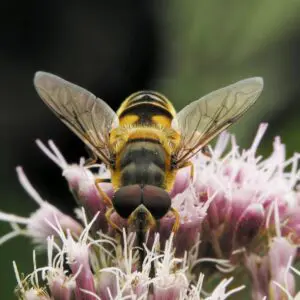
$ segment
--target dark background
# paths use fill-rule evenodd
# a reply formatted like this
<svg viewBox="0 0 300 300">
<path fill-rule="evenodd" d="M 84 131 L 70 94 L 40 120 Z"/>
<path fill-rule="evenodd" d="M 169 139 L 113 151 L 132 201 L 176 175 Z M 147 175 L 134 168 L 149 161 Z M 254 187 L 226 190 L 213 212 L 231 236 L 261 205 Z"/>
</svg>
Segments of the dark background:
<svg viewBox="0 0 300 300">
<path fill-rule="evenodd" d="M 154 89 L 165 93 L 179 110 L 188 103 L 213 90 L 251 76 L 263 76 L 265 81 L 265 89 L 258 104 L 233 129 L 243 147 L 249 146 L 259 123 L 264 120 L 271 124 L 260 150 L 265 156 L 271 151 L 272 140 L 275 135 L 281 135 L 287 146 L 288 156 L 300 148 L 299 132 L 300 122 L 299 115 L 300 101 L 299 74 L 300 32 L 300 1 L 255 0 L 250 2 L 232 1 L 95 1 L 28 1 L 2 1 L 0 7 L 0 125 L 1 130 L 0 165 L 0 184 L 1 210 L 26 216 L 36 209 L 36 205 L 24 192 L 16 179 L 15 166 L 22 165 L 30 180 L 44 198 L 57 205 L 66 212 L 71 212 L 74 204 L 59 169 L 44 156 L 35 145 L 36 137 L 46 141 L 51 138 L 61 150 L 69 162 L 78 162 L 80 156 L 86 155 L 83 145 L 49 110 L 36 95 L 32 82 L 34 71 L 44 70 L 61 76 L 90 90 L 109 104 L 114 110 L 132 92 L 143 89 Z M 16 260 L 20 271 L 26 273 L 32 270 L 32 248 L 29 241 L 23 237 L 5 243 L 0 249 L 0 299 L 14 299 L 12 292 L 16 284 L 11 261 Z M 0 222 L 0 234 L 8 232 L 9 226 Z M 41 265 L 44 259 L 42 255 L 37 258 Z"/>
</svg>

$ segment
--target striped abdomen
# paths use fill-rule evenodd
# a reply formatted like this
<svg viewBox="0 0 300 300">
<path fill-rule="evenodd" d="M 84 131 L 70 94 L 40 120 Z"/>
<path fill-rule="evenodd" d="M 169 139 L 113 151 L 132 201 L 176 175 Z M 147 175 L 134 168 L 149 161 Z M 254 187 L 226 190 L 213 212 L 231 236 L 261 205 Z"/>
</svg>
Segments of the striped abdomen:
<svg viewBox="0 0 300 300">
<path fill-rule="evenodd" d="M 150 140 L 144 139 L 142 140 L 136 139 L 128 142 L 124 148 L 120 156 L 120 182 L 121 186 L 131 185 L 136 184 L 147 185 L 152 185 L 164 188 L 165 181 L 166 157 L 165 151 L 161 145 L 161 144 L 154 140 Z"/>
</svg>

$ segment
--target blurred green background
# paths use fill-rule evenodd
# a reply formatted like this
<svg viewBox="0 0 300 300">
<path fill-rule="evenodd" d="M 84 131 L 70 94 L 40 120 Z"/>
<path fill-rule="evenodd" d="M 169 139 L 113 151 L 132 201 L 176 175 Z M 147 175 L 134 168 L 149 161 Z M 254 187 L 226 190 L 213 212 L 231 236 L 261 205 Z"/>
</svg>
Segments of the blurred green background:
<svg viewBox="0 0 300 300">
<path fill-rule="evenodd" d="M 1 10 L 0 42 L 1 140 L 0 154 L 1 164 L 0 172 L 1 182 L 1 211 L 27 216 L 37 207 L 20 187 L 15 174 L 15 165 L 22 165 L 33 184 L 43 197 L 71 214 L 74 203 L 61 176 L 60 171 L 41 154 L 34 142 L 37 137 L 46 140 L 52 137 L 71 163 L 76 161 L 85 153 L 82 143 L 69 132 L 50 112 L 38 98 L 32 86 L 32 78 L 35 71 L 42 70 L 52 72 L 87 88 L 106 101 L 115 109 L 129 93 L 142 89 L 154 89 L 166 94 L 175 104 L 177 109 L 211 91 L 251 76 L 263 76 L 266 86 L 259 102 L 231 131 L 237 134 L 239 143 L 244 147 L 249 146 L 260 122 L 264 121 L 271 124 L 260 150 L 265 156 L 271 151 L 273 137 L 279 134 L 287 145 L 287 152 L 289 156 L 300 148 L 299 127 L 300 90 L 299 86 L 300 72 L 300 1 L 264 0 L 247 1 L 149 1 L 106 2 L 102 1 L 28 1 L 4 1 Z M 13 292 L 16 283 L 11 262 L 15 259 L 20 271 L 26 273 L 32 271 L 32 244 L 23 237 L 8 242 L 0 247 L 0 299 L 15 299 Z M 8 232 L 9 226 L 0 222 L 0 235 Z M 39 254 L 38 261 L 42 264 L 44 257 Z"/>
</svg>

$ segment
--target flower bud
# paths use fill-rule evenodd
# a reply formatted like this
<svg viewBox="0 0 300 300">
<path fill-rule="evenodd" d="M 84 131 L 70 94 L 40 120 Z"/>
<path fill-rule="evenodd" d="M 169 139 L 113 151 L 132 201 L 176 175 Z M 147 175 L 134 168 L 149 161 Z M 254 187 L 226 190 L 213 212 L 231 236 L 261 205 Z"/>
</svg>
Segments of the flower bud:
<svg viewBox="0 0 300 300">
<path fill-rule="evenodd" d="M 153 295 L 155 300 L 165 300 L 165 299 L 169 300 L 174 299 L 178 299 L 180 296 L 181 287 L 177 285 L 174 284 L 174 285 L 167 287 L 161 287 L 157 285 L 154 286 L 154 291 Z"/>
<path fill-rule="evenodd" d="M 70 268 L 75 279 L 76 284 L 75 291 L 76 299 L 85 300 L 94 300 L 94 296 L 86 294 L 81 290 L 86 290 L 92 293 L 95 293 L 95 289 L 94 278 L 89 262 L 89 251 L 88 246 L 85 241 L 75 242 L 71 236 L 69 235 L 65 243 L 67 254 L 67 258 Z"/>
<path fill-rule="evenodd" d="M 71 281 L 68 277 L 63 274 L 58 274 L 55 276 L 50 276 L 52 277 L 48 279 L 48 285 L 53 299 L 58 300 L 71 300 L 75 299 L 75 295 L 74 292 L 76 284 L 73 280 Z"/>
<path fill-rule="evenodd" d="M 262 205 L 257 203 L 253 203 L 248 206 L 244 211 L 237 222 L 236 227 L 235 225 L 234 239 L 233 243 L 235 247 L 241 246 L 246 247 L 254 238 L 259 232 L 265 220 L 265 213 Z"/>
<path fill-rule="evenodd" d="M 197 242 L 198 237 L 201 230 L 201 225 L 204 219 L 206 212 L 207 207 L 203 203 L 199 203 L 198 198 L 193 187 L 191 186 L 183 192 L 184 193 L 179 194 L 172 199 L 172 206 L 179 214 L 180 218 L 179 222 L 180 222 L 178 231 L 176 233 L 174 239 L 174 247 L 176 250 L 176 257 L 182 257 L 185 251 L 190 250 L 193 245 Z M 171 211 L 164 217 L 160 221 L 159 228 L 160 238 L 160 242 L 163 248 L 166 241 L 171 235 L 175 220 L 175 218 Z"/>
<path fill-rule="evenodd" d="M 295 281 L 289 269 L 290 265 L 296 254 L 296 247 L 292 245 L 284 238 L 280 237 L 275 237 L 269 247 L 269 251 L 266 255 L 262 257 L 252 254 L 245 257 L 245 264 L 251 275 L 252 281 L 252 295 L 253 299 L 259 299 L 266 296 L 273 300 L 286 299 L 283 295 L 287 294 L 281 289 L 284 288 L 289 294 L 293 295 L 295 290 Z M 282 288 L 278 288 L 279 284 Z"/>
<path fill-rule="evenodd" d="M 109 299 L 109 295 L 111 295 L 114 299 L 117 293 L 117 280 L 116 275 L 111 272 L 105 271 L 101 271 L 97 276 L 95 280 L 95 286 L 97 293 L 101 299 Z"/>
<path fill-rule="evenodd" d="M 293 276 L 290 272 L 289 267 L 296 255 L 296 247 L 289 243 L 286 239 L 281 237 L 276 237 L 273 241 L 269 251 L 269 255 L 270 271 L 272 280 L 278 283 L 286 289 L 289 293 L 293 295 L 295 291 L 295 280 Z M 279 289 L 275 288 L 273 291 L 274 295 L 280 294 Z M 273 299 L 281 299 L 283 298 L 277 297 Z M 272 290 L 272 286 L 270 289 Z"/>
<path fill-rule="evenodd" d="M 47 237 L 52 235 L 56 236 L 57 234 L 54 228 L 56 226 L 59 224 L 63 231 L 69 230 L 72 234 L 72 235 L 79 236 L 83 229 L 81 225 L 74 219 L 58 210 L 57 208 L 50 204 L 45 201 L 42 206 L 35 212 L 30 216 L 28 225 L 27 226 L 28 233 L 36 244 L 41 245 L 45 244 L 47 240 Z"/>
<path fill-rule="evenodd" d="M 64 170 L 63 174 L 67 180 L 69 184 L 70 189 L 78 203 L 84 207 L 86 212 L 91 220 L 97 212 L 100 211 L 98 218 L 93 227 L 96 230 L 100 230 L 105 233 L 108 230 L 107 221 L 105 217 L 105 213 L 107 209 L 106 203 L 104 202 L 102 197 L 99 193 L 95 185 L 95 177 L 93 173 L 89 170 L 85 168 L 78 165 L 72 165 Z M 100 183 L 99 186 L 107 195 L 110 199 L 112 197 L 113 193 L 112 185 L 109 183 Z"/>
<path fill-rule="evenodd" d="M 178 170 L 172 190 L 171 189 L 170 195 L 172 198 L 181 193 L 191 184 L 191 172 L 190 168 L 185 168 Z"/>
<path fill-rule="evenodd" d="M 210 229 L 219 231 L 223 226 L 225 221 L 226 221 L 230 218 L 232 211 L 232 206 L 231 201 L 228 200 L 228 197 L 226 197 L 225 193 L 221 192 L 217 192 L 210 204 L 207 210 L 207 215 L 206 219 L 208 222 Z M 207 200 L 205 200 L 205 202 L 209 199 L 208 195 L 213 195 L 214 193 L 212 189 L 210 188 L 207 192 Z M 204 196 L 200 194 L 201 200 L 200 198 L 201 203 L 204 200 L 202 200 Z"/>
</svg>

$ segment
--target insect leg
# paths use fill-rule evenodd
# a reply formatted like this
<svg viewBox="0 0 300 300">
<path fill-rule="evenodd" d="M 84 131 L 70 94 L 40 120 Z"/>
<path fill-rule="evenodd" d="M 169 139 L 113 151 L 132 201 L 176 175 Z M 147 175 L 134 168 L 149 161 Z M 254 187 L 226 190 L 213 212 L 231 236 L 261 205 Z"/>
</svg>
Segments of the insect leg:
<svg viewBox="0 0 300 300">
<path fill-rule="evenodd" d="M 110 179 L 97 178 L 95 181 L 95 185 L 99 194 L 101 195 L 103 199 L 107 206 L 112 207 L 112 202 L 110 198 L 108 196 L 102 189 L 99 185 L 100 183 L 105 182 L 110 182 Z"/>
<path fill-rule="evenodd" d="M 111 227 L 115 229 L 121 234 L 122 234 L 122 231 L 120 227 L 111 220 L 111 216 L 114 211 L 114 209 L 115 208 L 111 207 L 106 211 L 105 216 L 107 220 L 107 221 Z"/>
<path fill-rule="evenodd" d="M 97 162 L 98 158 L 95 154 L 89 147 L 85 146 L 85 150 L 86 150 L 90 157 L 86 160 L 84 165 L 87 166 L 89 166 L 95 164 Z"/>
<path fill-rule="evenodd" d="M 209 150 L 208 146 L 203 146 L 201 150 L 201 153 L 206 156 L 210 158 L 212 157 L 211 152 Z"/>
<path fill-rule="evenodd" d="M 175 220 L 174 224 L 172 228 L 172 232 L 176 233 L 178 231 L 180 224 L 180 216 L 178 212 L 175 208 L 171 207 L 170 210 L 173 214 L 175 218 Z"/>
<path fill-rule="evenodd" d="M 97 160 L 97 158 L 91 157 L 90 157 L 85 161 L 84 166 L 90 166 L 94 164 L 96 164 Z"/>
<path fill-rule="evenodd" d="M 180 168 L 181 170 L 181 168 L 190 167 L 191 170 L 190 175 L 190 179 L 193 180 L 194 176 L 194 164 L 190 161 L 188 161 L 184 163 Z"/>
</svg>

